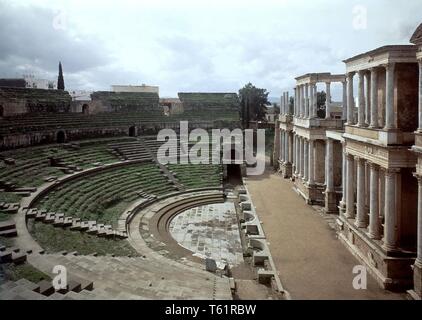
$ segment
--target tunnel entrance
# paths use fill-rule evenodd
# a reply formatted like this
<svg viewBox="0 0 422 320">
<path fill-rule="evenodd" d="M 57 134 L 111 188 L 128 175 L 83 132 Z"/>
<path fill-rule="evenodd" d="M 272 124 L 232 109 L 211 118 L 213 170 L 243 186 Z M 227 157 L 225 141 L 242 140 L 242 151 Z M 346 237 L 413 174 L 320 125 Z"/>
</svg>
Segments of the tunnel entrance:
<svg viewBox="0 0 422 320">
<path fill-rule="evenodd" d="M 64 143 L 65 141 L 65 133 L 63 131 L 59 131 L 57 134 L 57 143 Z"/>
<path fill-rule="evenodd" d="M 227 167 L 227 175 L 225 181 L 226 184 L 234 187 L 237 186 L 243 185 L 243 183 L 241 171 L 241 166 L 236 164 L 228 164 Z"/>
</svg>

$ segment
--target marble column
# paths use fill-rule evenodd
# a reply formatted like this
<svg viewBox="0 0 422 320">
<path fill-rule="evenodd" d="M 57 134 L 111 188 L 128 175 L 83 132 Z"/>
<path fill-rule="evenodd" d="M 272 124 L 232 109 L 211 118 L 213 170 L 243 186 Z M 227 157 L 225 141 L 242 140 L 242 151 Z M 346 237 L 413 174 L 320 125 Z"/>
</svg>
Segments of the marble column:
<svg viewBox="0 0 422 320">
<path fill-rule="evenodd" d="M 309 173 L 309 162 L 308 164 L 309 158 L 309 147 L 308 140 L 306 139 L 304 139 L 304 181 L 306 182 L 308 181 Z"/>
<path fill-rule="evenodd" d="M 378 72 L 376 68 L 372 68 L 371 71 L 371 86 L 370 95 L 371 101 L 370 105 L 371 115 L 370 127 L 373 128 L 378 128 L 379 125 L 378 120 Z"/>
<path fill-rule="evenodd" d="M 294 91 L 294 106 L 293 115 L 296 116 L 297 116 L 297 106 L 298 96 L 297 89 L 295 86 Z"/>
<path fill-rule="evenodd" d="M 358 112 L 358 126 L 362 128 L 365 124 L 365 103 L 364 82 L 364 71 L 359 71 L 358 74 L 358 97 L 359 101 Z"/>
<path fill-rule="evenodd" d="M 285 101 L 285 114 L 290 114 L 290 105 L 289 92 L 286 92 Z"/>
<path fill-rule="evenodd" d="M 397 128 L 396 127 L 395 119 L 394 100 L 394 92 L 395 70 L 395 63 L 391 63 L 386 65 L 386 115 L 385 130 L 389 130 Z"/>
<path fill-rule="evenodd" d="M 377 165 L 373 163 L 370 163 L 370 188 L 369 192 L 370 198 L 370 206 L 369 229 L 369 237 L 376 240 L 380 240 L 381 237 L 380 232 L 379 205 L 378 207 L 379 201 L 379 170 Z"/>
<path fill-rule="evenodd" d="M 317 117 L 317 102 L 318 98 L 317 100 L 318 95 L 317 86 L 316 84 L 312 85 L 314 86 L 314 96 L 313 100 L 312 113 L 313 113 L 312 117 L 315 118 Z"/>
<path fill-rule="evenodd" d="M 351 154 L 347 154 L 347 183 L 346 210 L 346 218 L 347 218 L 351 219 L 355 217 L 355 203 L 354 188 L 355 190 L 354 181 L 354 158 Z"/>
<path fill-rule="evenodd" d="M 387 169 L 385 172 L 385 204 L 384 211 L 385 215 L 384 232 L 384 248 L 387 250 L 395 250 L 397 247 L 398 232 L 396 202 L 396 190 L 397 176 L 400 170 L 392 169 Z"/>
<path fill-rule="evenodd" d="M 343 213 L 346 205 L 346 199 L 347 179 L 347 159 L 345 149 L 345 142 L 342 142 L 342 198 L 340 202 L 340 206 Z"/>
<path fill-rule="evenodd" d="M 305 91 L 305 87 L 303 84 L 301 87 L 301 118 L 305 118 L 305 106 L 306 102 Z"/>
<path fill-rule="evenodd" d="M 342 120 L 347 120 L 347 82 L 345 81 L 342 82 L 343 90 L 342 100 L 343 104 L 342 115 Z"/>
<path fill-rule="evenodd" d="M 304 140 L 301 136 L 300 138 L 300 153 L 299 157 L 300 161 L 300 170 L 299 175 L 302 179 L 304 176 Z"/>
<path fill-rule="evenodd" d="M 414 264 L 420 268 L 422 268 L 422 178 L 421 176 L 417 176 L 418 184 L 418 209 L 417 230 L 417 258 Z"/>
<path fill-rule="evenodd" d="M 354 125 L 354 111 L 355 107 L 354 94 L 354 87 L 353 82 L 354 74 L 353 72 L 347 74 L 347 124 L 350 125 Z"/>
<path fill-rule="evenodd" d="M 299 168 L 300 164 L 299 155 L 299 138 L 296 134 L 295 137 L 295 173 L 297 177 L 299 174 Z"/>
<path fill-rule="evenodd" d="M 310 84 L 309 103 L 309 118 L 314 118 L 313 110 L 314 100 L 314 85 L 312 84 Z"/>
<path fill-rule="evenodd" d="M 309 185 L 314 185 L 315 181 L 315 175 L 314 171 L 315 166 L 314 161 L 314 142 L 313 140 L 309 140 L 309 144 L 308 142 L 309 148 L 308 152 L 309 156 L 308 164 L 309 168 Z"/>
<path fill-rule="evenodd" d="M 359 228 L 367 228 L 367 216 L 365 208 L 365 184 L 366 186 L 365 177 L 365 163 L 364 159 L 358 158 L 357 161 L 357 213 L 355 225 Z"/>
<path fill-rule="evenodd" d="M 292 163 L 293 163 L 293 133 L 291 132 L 288 133 L 289 139 L 289 162 Z"/>
<path fill-rule="evenodd" d="M 289 157 L 289 136 L 288 138 L 289 133 L 286 131 L 285 130 L 284 146 L 285 158 L 285 162 L 286 164 L 290 164 Z"/>
<path fill-rule="evenodd" d="M 328 119 L 331 119 L 331 82 L 326 82 L 326 117 L 324 118 Z"/>
<path fill-rule="evenodd" d="M 309 100 L 310 102 L 309 95 L 309 85 L 307 84 L 305 84 L 305 110 L 304 115 L 305 113 L 305 118 L 309 118 Z"/>
<path fill-rule="evenodd" d="M 421 134 L 422 132 L 422 60 L 421 58 L 418 62 L 419 66 L 419 100 L 418 104 L 419 106 L 418 113 L 419 123 L 418 130 Z"/>
<path fill-rule="evenodd" d="M 370 125 L 371 121 L 371 94 L 370 96 L 371 88 L 371 73 L 372 72 L 368 71 L 366 72 L 365 73 L 365 125 L 368 126 Z"/>
<path fill-rule="evenodd" d="M 325 177 L 326 183 L 326 192 L 333 192 L 334 190 L 334 173 L 333 166 L 334 168 L 333 157 L 333 152 L 334 144 L 332 139 L 327 139 L 326 144 L 326 170 L 325 174 L 326 178 Z"/>
</svg>

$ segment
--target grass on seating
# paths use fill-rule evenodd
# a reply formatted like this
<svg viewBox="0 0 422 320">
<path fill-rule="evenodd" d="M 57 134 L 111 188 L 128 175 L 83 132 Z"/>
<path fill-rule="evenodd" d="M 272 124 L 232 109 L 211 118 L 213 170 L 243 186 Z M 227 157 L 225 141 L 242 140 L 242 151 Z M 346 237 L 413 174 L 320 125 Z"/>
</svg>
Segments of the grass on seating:
<svg viewBox="0 0 422 320">
<path fill-rule="evenodd" d="M 59 187 L 41 199 L 35 206 L 40 209 L 57 212 L 63 212 L 66 216 L 78 217 L 84 220 L 94 220 L 99 223 L 110 224 L 116 226 L 118 218 L 127 206 L 132 202 L 138 198 L 137 192 L 143 191 L 149 194 L 161 195 L 175 191 L 173 186 L 159 170 L 157 165 L 149 163 L 128 165 L 103 171 L 71 181 Z"/>
<path fill-rule="evenodd" d="M 132 248 L 127 240 L 117 240 L 102 238 L 82 232 L 68 230 L 68 229 L 57 228 L 49 224 L 45 224 L 41 222 L 31 222 L 28 226 L 31 233 L 37 242 L 49 253 L 64 251 L 71 252 L 76 251 L 81 255 L 87 255 L 95 253 L 101 256 L 109 254 L 117 256 L 139 256 L 139 254 Z"/>
<path fill-rule="evenodd" d="M 170 171 L 176 173 L 176 177 L 180 183 L 184 185 L 187 189 L 220 187 L 221 183 L 221 176 L 220 174 L 222 169 L 221 165 L 202 165 L 204 164 L 193 165 L 170 164 L 168 167 Z"/>
<path fill-rule="evenodd" d="M 26 279 L 34 283 L 38 283 L 39 281 L 44 280 L 51 281 L 50 276 L 42 272 L 34 267 L 28 263 L 23 264 L 19 265 L 15 265 L 11 263 L 4 266 L 4 272 L 6 280 L 13 281 L 17 281 L 21 279 Z"/>
</svg>

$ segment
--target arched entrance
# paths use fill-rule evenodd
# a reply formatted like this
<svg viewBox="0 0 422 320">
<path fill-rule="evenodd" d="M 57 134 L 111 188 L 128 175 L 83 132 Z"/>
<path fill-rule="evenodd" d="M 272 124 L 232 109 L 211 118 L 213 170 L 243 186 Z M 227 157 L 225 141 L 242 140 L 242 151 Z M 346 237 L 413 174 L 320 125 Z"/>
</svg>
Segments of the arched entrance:
<svg viewBox="0 0 422 320">
<path fill-rule="evenodd" d="M 131 126 L 129 129 L 129 136 L 131 137 L 135 137 L 136 135 L 136 128 L 135 126 Z"/>
<path fill-rule="evenodd" d="M 0 105 L 0 117 L 1 119 L 4 115 L 4 109 L 2 105 Z"/>
<path fill-rule="evenodd" d="M 82 113 L 85 114 L 89 114 L 89 105 L 87 104 L 83 104 L 82 109 Z"/>
<path fill-rule="evenodd" d="M 64 131 L 59 131 L 57 134 L 57 143 L 64 143 L 65 141 L 65 135 Z"/>
</svg>

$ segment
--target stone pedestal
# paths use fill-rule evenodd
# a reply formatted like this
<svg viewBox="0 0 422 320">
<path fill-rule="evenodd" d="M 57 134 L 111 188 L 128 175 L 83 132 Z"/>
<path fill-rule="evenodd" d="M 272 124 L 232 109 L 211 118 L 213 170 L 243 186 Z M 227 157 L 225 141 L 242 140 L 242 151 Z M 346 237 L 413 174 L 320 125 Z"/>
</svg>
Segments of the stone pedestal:
<svg viewBox="0 0 422 320">
<path fill-rule="evenodd" d="M 326 214 L 338 214 L 337 200 L 337 196 L 335 192 L 327 191 L 325 193 L 325 205 L 324 210 Z"/>
<path fill-rule="evenodd" d="M 291 163 L 287 163 L 282 166 L 282 174 L 283 178 L 288 179 L 292 177 L 292 165 Z"/>
<path fill-rule="evenodd" d="M 416 263 L 414 266 L 414 288 L 413 293 L 416 294 L 417 297 L 414 298 L 422 299 L 422 264 Z"/>
</svg>

